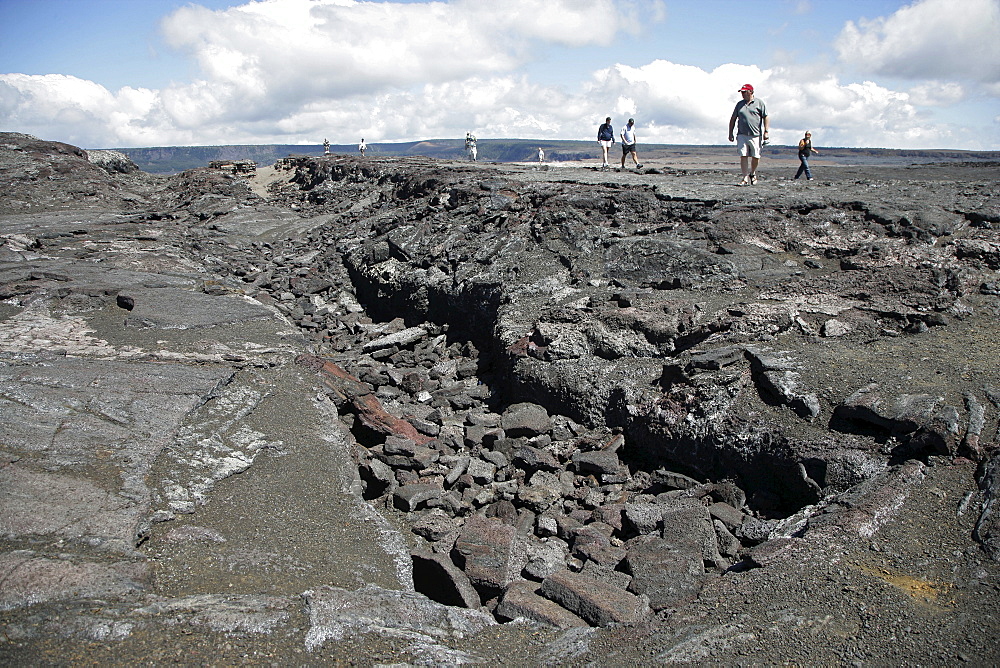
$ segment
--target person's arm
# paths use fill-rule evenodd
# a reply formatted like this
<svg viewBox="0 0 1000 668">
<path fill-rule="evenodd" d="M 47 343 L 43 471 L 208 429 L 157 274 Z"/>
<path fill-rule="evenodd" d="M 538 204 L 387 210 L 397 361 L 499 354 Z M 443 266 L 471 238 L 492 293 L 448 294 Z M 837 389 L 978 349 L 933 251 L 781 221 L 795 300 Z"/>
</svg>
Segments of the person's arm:
<svg viewBox="0 0 1000 668">
<path fill-rule="evenodd" d="M 737 115 L 734 113 L 729 122 L 728 131 L 728 137 L 730 142 L 735 141 L 734 136 L 734 130 L 737 119 Z"/>
<path fill-rule="evenodd" d="M 763 120 L 763 135 L 766 139 L 769 133 L 769 124 L 770 126 L 769 116 L 764 115 Z"/>
</svg>

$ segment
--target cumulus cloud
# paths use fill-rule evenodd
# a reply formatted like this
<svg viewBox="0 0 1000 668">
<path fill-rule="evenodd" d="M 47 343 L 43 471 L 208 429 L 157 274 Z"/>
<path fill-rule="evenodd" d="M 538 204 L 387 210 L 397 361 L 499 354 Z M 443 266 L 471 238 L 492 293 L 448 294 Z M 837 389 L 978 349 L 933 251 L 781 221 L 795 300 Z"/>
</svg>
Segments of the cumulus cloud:
<svg viewBox="0 0 1000 668">
<path fill-rule="evenodd" d="M 848 21 L 834 44 L 841 59 L 865 72 L 919 80 L 960 78 L 996 85 L 1000 82 L 1000 0 L 922 0 L 902 8 L 890 16 L 870 20 Z"/>
<path fill-rule="evenodd" d="M 244 98 L 280 96 L 292 105 L 327 96 L 351 95 L 507 72 L 525 63 L 535 42 L 570 46 L 605 45 L 635 23 L 610 0 L 549 0 L 541 12 L 532 0 L 506 0 L 502 3 L 462 0 L 448 4 L 442 2 L 390 3 L 347 0 L 263 0 L 217 12 L 195 5 L 179 9 L 161 22 L 168 43 L 196 59 L 208 80 L 227 85 Z"/>
<path fill-rule="evenodd" d="M 53 126 L 61 128 L 66 132 L 60 139 L 84 146 L 97 146 L 112 135 L 124 145 L 143 145 L 144 141 L 159 138 L 163 126 L 155 118 L 158 107 L 158 94 L 153 90 L 127 87 L 113 93 L 97 83 L 66 75 L 35 75 L 9 74 L 0 76 L 0 117 L 9 128 L 45 137 Z"/>
<path fill-rule="evenodd" d="M 521 68 L 544 45 L 604 45 L 615 36 L 642 24 L 635 15 L 663 17 L 663 3 L 602 0 L 549 0 L 541 12 L 534 0 L 429 2 L 364 2 L 353 0 L 260 0 L 219 12 L 190 4 L 164 19 L 163 30 L 171 44 L 200 64 L 199 78 L 154 90 L 126 87 L 113 92 L 94 82 L 63 75 L 0 74 L 0 119 L 5 127 L 89 147 L 259 143 L 319 143 L 324 136 L 339 144 L 364 137 L 370 142 L 461 136 L 469 130 L 481 137 L 593 139 L 598 124 L 610 113 L 618 127 L 629 115 L 637 118 L 641 142 L 679 144 L 725 144 L 728 120 L 743 83 L 752 82 L 770 109 L 774 142 L 795 143 L 806 128 L 824 145 L 983 148 L 983 135 L 935 121 L 934 111 L 969 99 L 972 87 L 951 76 L 931 76 L 930 70 L 903 91 L 875 81 L 849 81 L 823 63 L 762 68 L 756 65 L 725 64 L 710 70 L 661 59 L 638 65 L 616 64 L 596 70 L 584 84 L 573 89 L 536 83 Z M 837 44 L 844 50 L 869 48 L 872 68 L 893 68 L 902 36 L 929 49 L 920 13 L 936 7 L 937 0 L 924 0 L 882 20 L 846 24 Z M 967 0 L 985 23 L 999 1 Z M 976 47 L 988 52 L 995 39 Z"/>
<path fill-rule="evenodd" d="M 827 145 L 843 146 L 902 147 L 952 146 L 969 138 L 956 136 L 952 128 L 927 121 L 910 92 L 896 91 L 869 81 L 859 83 L 841 82 L 836 76 L 809 68 L 782 67 L 763 70 L 753 66 L 727 64 L 710 71 L 686 65 L 658 60 L 641 67 L 616 66 L 596 73 L 590 91 L 585 91 L 584 98 L 602 94 L 606 100 L 618 100 L 618 122 L 633 114 L 640 123 L 642 141 L 654 143 L 724 144 L 727 140 L 728 121 L 739 96 L 736 91 L 744 83 L 752 83 L 770 112 L 773 142 L 780 144 L 796 143 L 804 130 L 809 129 Z M 944 85 L 937 89 L 957 96 L 961 91 Z M 603 110 L 591 108 L 591 118 L 603 118 Z"/>
</svg>

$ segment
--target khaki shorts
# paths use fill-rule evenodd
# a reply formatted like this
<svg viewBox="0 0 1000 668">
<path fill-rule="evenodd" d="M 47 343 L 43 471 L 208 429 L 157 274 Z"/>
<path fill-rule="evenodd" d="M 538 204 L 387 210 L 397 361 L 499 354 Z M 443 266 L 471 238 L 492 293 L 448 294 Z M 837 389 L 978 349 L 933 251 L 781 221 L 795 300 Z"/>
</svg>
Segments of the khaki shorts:
<svg viewBox="0 0 1000 668">
<path fill-rule="evenodd" d="M 737 136 L 737 144 L 738 154 L 742 157 L 761 158 L 761 153 L 760 136 L 753 137 L 741 134 Z"/>
</svg>

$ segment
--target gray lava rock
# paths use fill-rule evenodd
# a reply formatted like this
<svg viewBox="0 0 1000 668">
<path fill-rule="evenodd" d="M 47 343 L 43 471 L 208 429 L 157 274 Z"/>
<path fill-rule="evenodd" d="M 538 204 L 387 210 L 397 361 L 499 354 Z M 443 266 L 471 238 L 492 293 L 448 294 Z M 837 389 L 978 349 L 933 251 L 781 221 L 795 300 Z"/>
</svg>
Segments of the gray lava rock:
<svg viewBox="0 0 1000 668">
<path fill-rule="evenodd" d="M 613 624 L 634 624 L 640 622 L 651 614 L 646 599 L 626 592 L 612 585 L 582 574 L 563 570 L 551 575 L 543 581 L 540 590 L 543 596 L 558 603 L 594 626 L 607 626 Z"/>
<path fill-rule="evenodd" d="M 455 543 L 453 557 L 469 578 L 480 591 L 496 593 L 503 590 L 520 577 L 521 572 L 527 562 L 527 551 L 524 541 L 515 528 L 496 520 L 477 515 L 470 515 L 464 524 Z"/>
<path fill-rule="evenodd" d="M 502 415 L 501 428 L 508 437 L 515 438 L 523 436 L 529 437 L 551 432 L 553 425 L 552 421 L 546 409 L 538 404 L 528 403 L 520 403 L 509 406 Z"/>
<path fill-rule="evenodd" d="M 415 588 L 419 591 L 432 593 L 434 599 L 443 604 L 475 609 L 481 608 L 481 601 L 478 593 L 467 576 L 445 555 L 415 549 L 411 554 L 413 562 L 413 576 Z"/>
<path fill-rule="evenodd" d="M 623 570 L 633 577 L 628 590 L 648 597 L 650 606 L 655 610 L 678 606 L 694 599 L 701 589 L 705 575 L 704 562 L 701 554 L 690 549 L 678 549 L 673 542 L 652 536 L 641 536 L 627 542 Z"/>
<path fill-rule="evenodd" d="M 538 585 L 524 580 L 513 583 L 508 589 L 496 610 L 496 614 L 503 619 L 512 620 L 518 618 L 525 618 L 561 629 L 588 626 L 587 622 L 556 603 L 537 594 Z"/>
<path fill-rule="evenodd" d="M 616 453 L 600 450 L 601 451 L 579 452 L 575 453 L 573 457 L 573 462 L 578 472 L 582 474 L 591 473 L 610 474 L 614 474 L 618 473 L 621 466 L 620 461 Z"/>
<path fill-rule="evenodd" d="M 393 500 L 395 505 L 402 510 L 409 512 L 415 510 L 433 499 L 437 499 L 441 497 L 443 493 L 443 489 L 437 485 L 426 483 L 414 483 L 401 486 L 393 492 Z"/>
</svg>

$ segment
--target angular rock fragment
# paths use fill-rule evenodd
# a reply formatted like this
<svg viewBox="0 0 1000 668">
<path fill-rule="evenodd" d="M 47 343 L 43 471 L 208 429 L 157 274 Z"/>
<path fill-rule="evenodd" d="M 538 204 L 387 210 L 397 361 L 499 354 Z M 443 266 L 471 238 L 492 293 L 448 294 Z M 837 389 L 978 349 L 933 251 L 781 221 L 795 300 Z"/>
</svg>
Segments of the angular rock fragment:
<svg viewBox="0 0 1000 668">
<path fill-rule="evenodd" d="M 624 514 L 631 528 L 636 532 L 640 534 L 649 534 L 660 531 L 663 512 L 663 506 L 653 503 L 626 503 L 624 507 Z"/>
<path fill-rule="evenodd" d="M 548 412 L 541 405 L 530 403 L 520 403 L 509 406 L 503 414 L 500 425 L 506 435 L 512 438 L 524 436 L 531 437 L 551 431 L 553 424 Z"/>
<path fill-rule="evenodd" d="M 705 573 L 704 562 L 700 550 L 696 552 L 690 549 L 678 549 L 673 542 L 654 536 L 641 536 L 627 542 L 623 570 L 633 577 L 628 590 L 648 597 L 650 606 L 655 610 L 677 606 L 692 601 L 701 589 Z"/>
<path fill-rule="evenodd" d="M 561 467 L 556 457 L 546 450 L 542 450 L 528 445 L 525 445 L 518 448 L 514 454 L 514 463 L 528 471 L 542 470 L 549 471 L 558 471 Z"/>
<path fill-rule="evenodd" d="M 574 453 L 573 462 L 577 469 L 582 474 L 590 473 L 611 474 L 618 473 L 621 466 L 620 461 L 616 453 L 600 450 L 596 451 Z"/>
<path fill-rule="evenodd" d="M 915 455 L 923 453 L 942 455 L 957 452 L 960 430 L 957 411 L 954 407 L 942 405 L 943 397 L 921 394 L 901 394 L 887 400 L 877 382 L 860 389 L 848 397 L 835 410 L 835 415 L 843 419 L 869 424 L 896 436 L 910 435 L 910 442 L 903 445 L 905 450 Z"/>
<path fill-rule="evenodd" d="M 481 606 L 480 596 L 465 573 L 454 565 L 449 556 L 423 550 L 414 550 L 411 554 L 413 562 L 413 575 L 414 587 L 417 591 L 425 594 L 433 600 L 448 605 L 477 609 Z"/>
<path fill-rule="evenodd" d="M 699 503 L 664 508 L 662 518 L 662 537 L 672 548 L 681 552 L 697 552 L 704 562 L 723 568 L 730 564 L 719 555 L 715 531 L 708 509 Z"/>
<path fill-rule="evenodd" d="M 741 526 L 746 516 L 740 511 L 726 503 L 718 502 L 708 507 L 709 512 L 712 517 L 720 521 L 730 530 L 734 530 Z"/>
<path fill-rule="evenodd" d="M 362 347 L 364 352 L 369 352 L 397 346 L 404 347 L 409 346 L 413 344 L 427 336 L 427 330 L 422 327 L 412 327 L 365 343 Z"/>
<path fill-rule="evenodd" d="M 433 499 L 437 499 L 442 496 L 443 492 L 442 488 L 434 484 L 422 483 L 414 483 L 401 486 L 393 492 L 393 501 L 395 506 L 401 510 L 409 512 L 415 510 L 429 501 Z"/>
<path fill-rule="evenodd" d="M 726 557 L 733 558 L 737 557 L 742 547 L 740 541 L 736 538 L 722 521 L 716 519 L 713 523 L 715 530 L 720 554 Z"/>
<path fill-rule="evenodd" d="M 512 620 L 518 618 L 524 618 L 561 629 L 590 626 L 584 620 L 553 601 L 543 597 L 537 594 L 538 584 L 522 580 L 514 583 L 508 588 L 496 610 L 497 616 L 503 619 Z"/>
<path fill-rule="evenodd" d="M 341 640 L 346 637 L 364 633 L 391 634 L 410 634 L 429 643 L 433 638 L 452 637 L 460 638 L 496 624 L 492 616 L 478 610 L 465 610 L 433 601 L 422 594 L 387 590 L 371 584 L 354 591 L 332 587 L 323 587 L 303 593 L 309 608 L 310 627 L 305 640 L 306 648 L 311 651 L 320 648 L 325 642 Z"/>
<path fill-rule="evenodd" d="M 650 609 L 646 599 L 621 590 L 613 585 L 595 579 L 589 576 L 567 570 L 561 570 L 547 577 L 542 583 L 540 591 L 543 596 L 558 603 L 594 626 L 608 626 L 614 624 L 635 624 L 649 616 Z"/>
<path fill-rule="evenodd" d="M 505 589 L 509 584 L 520 578 L 520 574 L 527 562 L 527 550 L 522 538 L 514 527 L 480 515 L 471 515 L 464 524 L 455 543 L 453 554 L 455 562 L 462 568 L 475 586 L 481 591 L 494 594 Z"/>
</svg>

